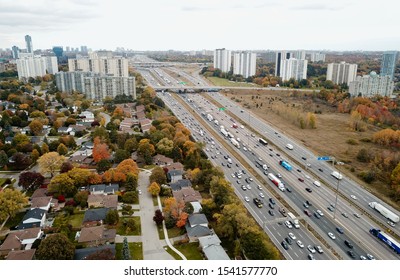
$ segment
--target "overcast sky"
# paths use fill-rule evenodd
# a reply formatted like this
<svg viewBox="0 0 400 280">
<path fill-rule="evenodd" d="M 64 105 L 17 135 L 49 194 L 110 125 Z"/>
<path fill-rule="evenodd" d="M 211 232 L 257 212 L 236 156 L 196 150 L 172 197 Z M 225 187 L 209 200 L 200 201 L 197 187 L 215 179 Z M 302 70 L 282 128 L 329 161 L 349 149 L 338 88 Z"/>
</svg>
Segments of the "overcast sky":
<svg viewBox="0 0 400 280">
<path fill-rule="evenodd" d="M 14 45 L 25 49 L 24 35 L 31 34 L 34 49 L 45 49 L 54 46 L 67 46 L 78 47 L 85 45 L 94 50 L 101 49 L 115 50 L 116 46 L 136 50 L 196 50 L 222 48 L 237 50 L 285 49 L 346 50 L 400 50 L 400 1 L 396 0 L 257 0 L 68 0 L 0 0 L 0 48 L 10 48 Z"/>
</svg>

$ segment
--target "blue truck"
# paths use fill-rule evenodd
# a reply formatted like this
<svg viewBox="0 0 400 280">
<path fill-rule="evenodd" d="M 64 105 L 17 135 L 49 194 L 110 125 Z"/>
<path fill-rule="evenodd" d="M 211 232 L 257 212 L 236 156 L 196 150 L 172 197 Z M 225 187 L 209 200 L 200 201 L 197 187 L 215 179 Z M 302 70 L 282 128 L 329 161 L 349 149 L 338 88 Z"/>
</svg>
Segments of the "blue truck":
<svg viewBox="0 0 400 280">
<path fill-rule="evenodd" d="M 290 171 L 292 170 L 292 166 L 287 162 L 283 160 L 282 160 L 278 163 L 287 170 Z"/>
<path fill-rule="evenodd" d="M 384 242 L 390 247 L 398 254 L 400 254 L 400 244 L 392 237 L 378 229 L 372 228 L 371 230 L 370 228 L 370 233 L 379 239 Z"/>
</svg>

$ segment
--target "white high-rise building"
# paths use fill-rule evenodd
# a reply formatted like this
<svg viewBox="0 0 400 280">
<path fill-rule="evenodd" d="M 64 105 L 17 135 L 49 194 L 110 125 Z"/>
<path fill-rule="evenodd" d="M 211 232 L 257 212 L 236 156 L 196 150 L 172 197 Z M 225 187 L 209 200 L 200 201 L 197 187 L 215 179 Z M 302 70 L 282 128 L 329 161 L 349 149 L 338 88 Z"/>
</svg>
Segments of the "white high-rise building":
<svg viewBox="0 0 400 280">
<path fill-rule="evenodd" d="M 103 76 L 93 76 L 85 78 L 85 88 L 84 92 L 86 96 L 86 98 L 94 100 L 102 100 L 107 97 L 115 98 L 118 95 L 124 95 L 131 96 L 136 99 L 135 77 L 113 77 L 107 76 L 101 75 Z"/>
<path fill-rule="evenodd" d="M 111 57 L 113 58 L 105 57 L 99 57 L 91 55 L 92 58 L 83 57 L 85 58 L 68 59 L 69 71 L 73 71 L 94 72 L 112 76 L 119 77 L 129 77 L 128 66 L 128 60 L 124 58 L 120 57 Z"/>
<path fill-rule="evenodd" d="M 313 62 L 317 62 L 322 61 L 320 62 L 325 62 L 325 54 L 318 52 L 311 52 L 310 55 L 310 61 Z"/>
<path fill-rule="evenodd" d="M 305 50 L 295 50 L 297 51 L 293 51 L 293 56 L 292 56 L 293 58 L 305 60 L 306 58 L 306 54 Z"/>
<path fill-rule="evenodd" d="M 256 72 L 256 53 L 246 52 L 237 52 L 239 53 L 234 53 L 233 58 L 233 74 L 237 75 L 241 75 L 245 78 L 247 78 L 251 76 L 254 76 Z"/>
<path fill-rule="evenodd" d="M 368 97 L 372 97 L 376 95 L 385 96 L 391 97 L 393 95 L 394 87 L 394 83 L 392 79 L 389 75 L 379 76 L 376 72 L 372 71 L 369 75 L 357 76 L 355 81 L 350 82 L 349 91 L 350 95 L 355 97 L 358 96 Z"/>
<path fill-rule="evenodd" d="M 58 72 L 57 57 L 53 56 L 34 56 L 28 55 L 30 56 L 22 56 L 16 60 L 17 66 L 18 75 L 19 79 L 26 79 L 30 77 L 44 76 L 47 74 L 54 74 Z"/>
<path fill-rule="evenodd" d="M 60 91 L 65 92 L 71 93 L 74 91 L 81 92 L 79 93 L 84 93 L 85 91 L 85 77 L 88 77 L 96 75 L 95 73 L 91 72 L 81 72 L 77 71 L 75 72 L 59 72 L 55 74 L 55 78 L 57 87 Z"/>
<path fill-rule="evenodd" d="M 349 83 L 355 80 L 357 75 L 357 64 L 350 64 L 345 62 L 341 62 L 339 63 L 332 63 L 328 64 L 327 73 L 326 79 L 331 81 L 336 84 L 340 84 L 344 83 L 348 85 L 349 85 Z"/>
<path fill-rule="evenodd" d="M 292 58 L 293 56 L 293 54 L 289 52 L 285 51 L 278 51 L 280 52 L 276 52 L 275 67 L 275 76 L 279 76 L 281 75 L 282 61 L 288 59 Z"/>
<path fill-rule="evenodd" d="M 285 59 L 281 61 L 280 77 L 281 77 L 283 81 L 286 81 L 292 78 L 296 80 L 300 80 L 308 78 L 307 77 L 307 67 L 308 61 L 303 59 L 299 59 L 292 58 L 288 59 Z"/>
<path fill-rule="evenodd" d="M 229 72 L 231 68 L 231 51 L 224 48 L 222 49 L 216 49 L 214 52 L 214 68 L 218 68 L 219 69 L 223 72 Z"/>
</svg>

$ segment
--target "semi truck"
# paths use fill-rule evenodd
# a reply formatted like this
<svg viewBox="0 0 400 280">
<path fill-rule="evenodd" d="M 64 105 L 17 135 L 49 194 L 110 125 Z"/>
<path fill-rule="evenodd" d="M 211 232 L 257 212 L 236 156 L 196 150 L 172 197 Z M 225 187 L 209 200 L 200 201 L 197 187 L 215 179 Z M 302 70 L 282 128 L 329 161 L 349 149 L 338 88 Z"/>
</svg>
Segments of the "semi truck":
<svg viewBox="0 0 400 280">
<path fill-rule="evenodd" d="M 287 215 L 291 220 L 291 221 L 295 228 L 300 228 L 300 225 L 298 220 L 293 213 L 289 212 L 288 211 Z"/>
<path fill-rule="evenodd" d="M 334 171 L 331 173 L 331 177 L 332 176 L 338 180 L 340 180 L 344 177 L 339 173 L 340 172 Z"/>
<path fill-rule="evenodd" d="M 393 238 L 387 234 L 378 229 L 372 228 L 371 230 L 370 228 L 370 233 L 379 239 L 384 242 L 390 247 L 398 254 L 400 254 L 400 243 L 398 242 Z"/>
<path fill-rule="evenodd" d="M 226 138 L 228 136 L 228 132 L 223 128 L 221 128 L 220 131 Z"/>
<path fill-rule="evenodd" d="M 228 132 L 228 136 L 231 138 L 234 138 L 234 135 L 232 133 Z"/>
<path fill-rule="evenodd" d="M 211 114 L 207 114 L 207 118 L 210 122 L 213 121 L 214 118 L 213 117 Z"/>
<path fill-rule="evenodd" d="M 398 215 L 397 215 L 385 207 L 377 202 L 370 202 L 369 205 L 372 208 L 376 210 L 382 215 L 388 219 L 395 223 L 399 222 L 400 219 Z"/>
<path fill-rule="evenodd" d="M 281 160 L 280 159 L 279 164 L 287 170 L 290 171 L 292 170 L 292 166 L 287 162 L 283 160 Z"/>
<path fill-rule="evenodd" d="M 233 138 L 231 138 L 231 143 L 236 147 L 239 149 L 240 149 L 240 145 L 238 141 L 237 141 Z"/>
<path fill-rule="evenodd" d="M 274 174 L 270 173 L 267 174 L 269 175 L 267 175 L 270 180 L 282 191 L 284 191 L 285 190 L 284 185 Z"/>
</svg>

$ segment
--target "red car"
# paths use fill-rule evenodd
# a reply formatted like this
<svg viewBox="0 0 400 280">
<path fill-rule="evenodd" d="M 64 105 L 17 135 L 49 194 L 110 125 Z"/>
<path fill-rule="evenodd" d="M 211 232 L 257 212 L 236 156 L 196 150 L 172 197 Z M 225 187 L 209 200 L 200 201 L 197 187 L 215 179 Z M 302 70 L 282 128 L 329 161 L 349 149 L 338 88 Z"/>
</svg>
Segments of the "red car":
<svg viewBox="0 0 400 280">
<path fill-rule="evenodd" d="M 305 209 L 304 212 L 307 216 L 311 216 L 311 212 L 309 210 Z"/>
<path fill-rule="evenodd" d="M 297 179 L 301 182 L 304 182 L 304 179 L 303 178 L 299 178 Z"/>
</svg>

